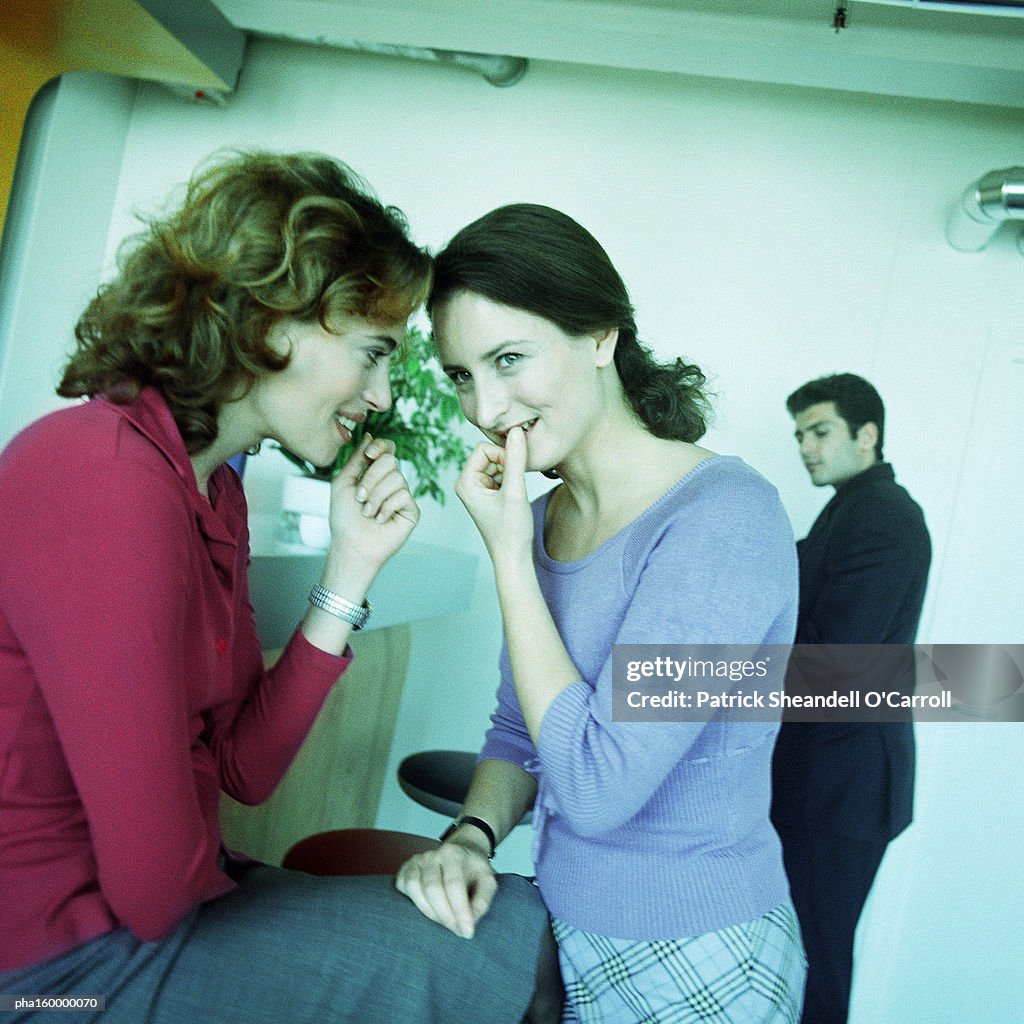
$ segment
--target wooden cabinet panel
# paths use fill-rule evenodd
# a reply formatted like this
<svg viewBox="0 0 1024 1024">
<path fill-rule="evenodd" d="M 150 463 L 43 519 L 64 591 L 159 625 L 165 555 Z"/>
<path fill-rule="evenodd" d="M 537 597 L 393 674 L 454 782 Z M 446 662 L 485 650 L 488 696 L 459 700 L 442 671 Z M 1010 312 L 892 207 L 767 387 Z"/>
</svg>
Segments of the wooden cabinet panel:
<svg viewBox="0 0 1024 1024">
<path fill-rule="evenodd" d="M 354 635 L 351 642 L 356 658 L 330 694 L 308 738 L 281 784 L 267 801 L 256 807 L 247 807 L 222 794 L 221 820 L 226 846 L 263 861 L 277 865 L 290 846 L 307 835 L 331 829 L 374 826 L 409 658 L 411 629 L 407 623 Z M 281 652 L 267 652 L 270 663 Z"/>
</svg>

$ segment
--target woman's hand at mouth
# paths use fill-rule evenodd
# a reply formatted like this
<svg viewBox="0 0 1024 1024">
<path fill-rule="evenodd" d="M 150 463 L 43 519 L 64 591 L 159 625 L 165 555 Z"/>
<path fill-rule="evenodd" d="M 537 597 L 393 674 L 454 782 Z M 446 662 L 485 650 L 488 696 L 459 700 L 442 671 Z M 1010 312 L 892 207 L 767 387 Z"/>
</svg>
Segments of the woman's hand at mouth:
<svg viewBox="0 0 1024 1024">
<path fill-rule="evenodd" d="M 368 433 L 332 483 L 330 515 L 332 550 L 337 546 L 346 558 L 362 560 L 376 571 L 405 541 L 418 521 L 419 510 L 395 456 L 394 441 L 373 438 Z"/>
<path fill-rule="evenodd" d="M 525 482 L 528 442 L 521 426 L 515 426 L 506 435 L 504 447 L 490 442 L 482 442 L 471 454 L 456 485 L 456 493 L 470 514 L 481 534 L 493 562 L 506 558 L 531 558 L 533 523 Z"/>
</svg>

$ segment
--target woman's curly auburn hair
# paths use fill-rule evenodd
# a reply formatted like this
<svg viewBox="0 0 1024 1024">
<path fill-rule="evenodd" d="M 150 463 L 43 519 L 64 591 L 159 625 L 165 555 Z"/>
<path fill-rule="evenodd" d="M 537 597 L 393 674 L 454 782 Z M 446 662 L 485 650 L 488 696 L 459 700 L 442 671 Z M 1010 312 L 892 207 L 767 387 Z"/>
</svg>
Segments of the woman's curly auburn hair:
<svg viewBox="0 0 1024 1024">
<path fill-rule="evenodd" d="M 289 360 L 267 344 L 270 331 L 280 320 L 317 321 L 327 330 L 346 314 L 385 324 L 405 320 L 424 300 L 431 282 L 431 258 L 409 239 L 407 222 L 399 209 L 383 205 L 360 178 L 343 163 L 321 154 L 231 153 L 198 170 L 189 183 L 181 207 L 167 217 L 143 218 L 147 230 L 127 240 L 118 257 L 118 276 L 101 287 L 75 326 L 76 346 L 57 390 L 64 398 L 106 394 L 114 401 L 132 400 L 143 386 L 155 386 L 166 400 L 191 455 L 208 447 L 217 435 L 217 415 L 223 403 L 242 397 L 258 377 L 283 369 Z"/>
</svg>

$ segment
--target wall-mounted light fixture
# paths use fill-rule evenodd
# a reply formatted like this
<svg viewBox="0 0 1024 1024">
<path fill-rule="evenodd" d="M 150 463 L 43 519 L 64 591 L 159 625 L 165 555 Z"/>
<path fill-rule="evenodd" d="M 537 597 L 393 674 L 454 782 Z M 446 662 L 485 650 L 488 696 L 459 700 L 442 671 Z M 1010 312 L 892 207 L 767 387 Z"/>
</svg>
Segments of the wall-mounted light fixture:
<svg viewBox="0 0 1024 1024">
<path fill-rule="evenodd" d="M 963 252 L 976 252 L 985 248 L 1003 223 L 1009 220 L 1024 220 L 1024 167 L 1018 166 L 990 172 L 967 187 L 946 224 L 946 237 L 952 247 Z M 1024 247 L 1024 233 L 1017 243 Z"/>
</svg>

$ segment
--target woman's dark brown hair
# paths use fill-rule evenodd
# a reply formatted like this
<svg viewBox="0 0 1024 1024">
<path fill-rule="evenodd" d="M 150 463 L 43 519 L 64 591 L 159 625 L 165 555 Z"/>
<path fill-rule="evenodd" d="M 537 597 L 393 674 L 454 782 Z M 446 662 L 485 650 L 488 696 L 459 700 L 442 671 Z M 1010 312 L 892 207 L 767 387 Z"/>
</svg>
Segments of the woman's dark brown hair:
<svg viewBox="0 0 1024 1024">
<path fill-rule="evenodd" d="M 223 403 L 241 397 L 258 377 L 285 368 L 289 359 L 268 345 L 268 332 L 283 318 L 320 323 L 327 331 L 345 314 L 387 324 L 404 320 L 423 302 L 430 285 L 430 257 L 409 239 L 407 221 L 398 209 L 383 205 L 360 178 L 344 164 L 321 154 L 232 153 L 200 169 L 188 184 L 182 205 L 168 216 L 146 219 L 146 230 L 127 241 L 118 258 L 118 276 L 100 288 L 75 327 L 77 346 L 66 367 L 57 392 L 68 398 L 106 393 L 117 401 L 133 397 L 143 386 L 155 386 L 166 399 L 191 455 L 209 446 L 216 436 L 218 411 Z"/>
<path fill-rule="evenodd" d="M 695 442 L 706 432 L 709 403 L 704 389 L 705 378 L 699 367 L 679 359 L 663 364 L 639 341 L 633 308 L 625 284 L 600 243 L 573 218 L 549 207 L 532 204 L 512 204 L 492 211 L 459 231 L 435 258 L 434 281 L 428 304 L 430 309 L 459 292 L 474 292 L 492 301 L 546 318 L 567 333 L 578 336 L 612 328 L 619 329 L 614 361 L 627 398 L 633 410 L 653 436 Z"/>
</svg>

